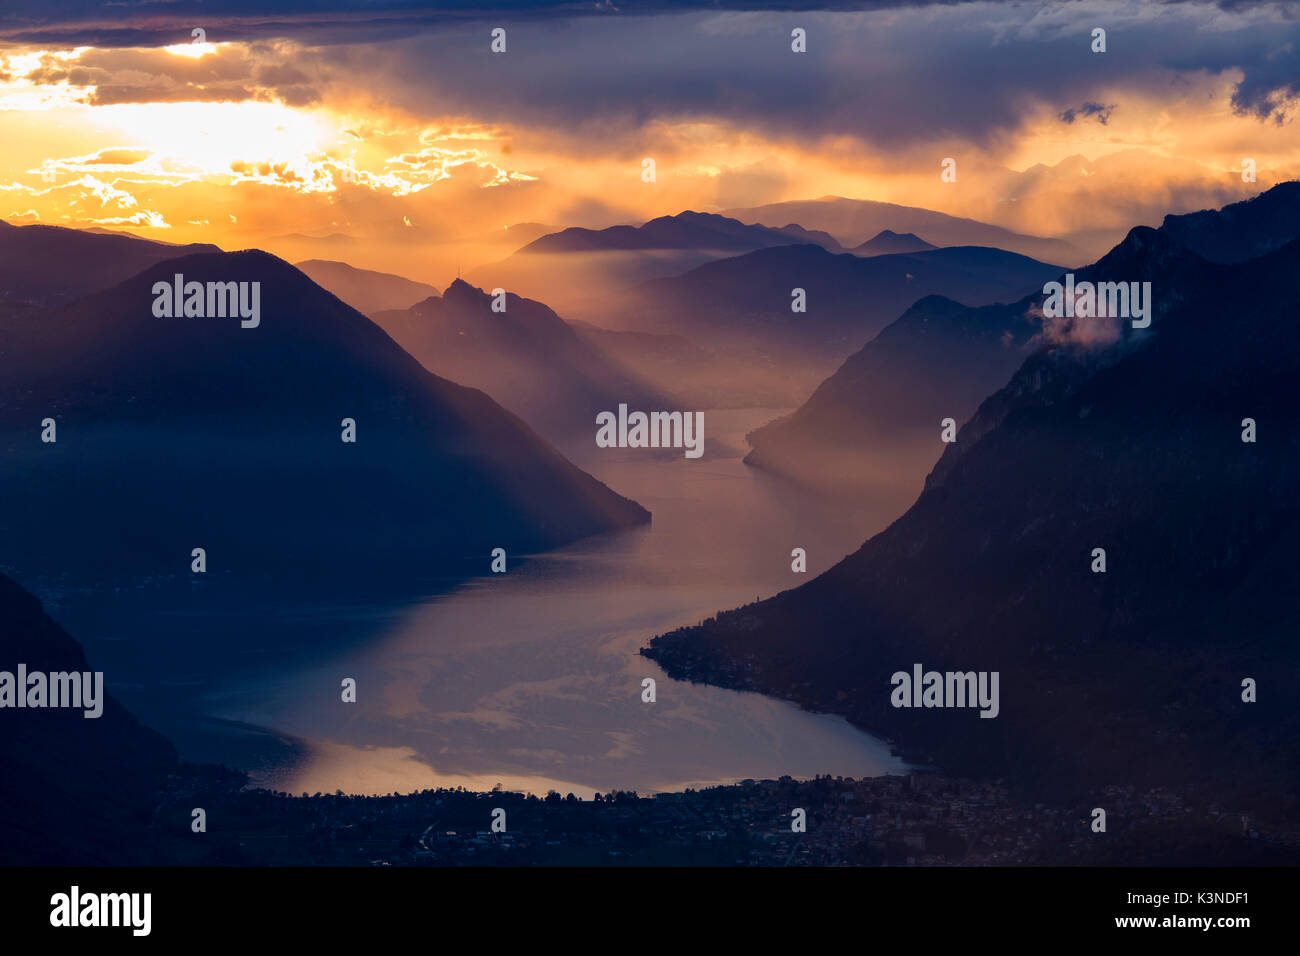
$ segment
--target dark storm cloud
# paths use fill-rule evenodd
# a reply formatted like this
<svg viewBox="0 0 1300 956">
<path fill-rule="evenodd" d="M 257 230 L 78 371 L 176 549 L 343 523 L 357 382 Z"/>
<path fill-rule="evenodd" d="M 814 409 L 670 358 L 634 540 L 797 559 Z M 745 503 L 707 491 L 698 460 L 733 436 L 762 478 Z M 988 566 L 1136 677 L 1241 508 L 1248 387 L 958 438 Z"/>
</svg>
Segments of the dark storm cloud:
<svg viewBox="0 0 1300 956">
<path fill-rule="evenodd" d="M 198 25 L 214 33 L 210 39 L 232 41 L 287 37 L 319 43 L 355 43 L 408 35 L 414 30 L 459 22 L 506 18 L 512 21 L 589 17 L 622 18 L 705 11 L 779 12 L 884 10 L 905 8 L 961 6 L 978 0 L 686 0 L 574 0 L 562 3 L 551 0 L 304 0 L 7 0 L 0 12 L 0 39 L 18 43 L 56 43 L 64 45 L 119 46 L 165 45 L 187 39 L 190 28 Z M 1217 0 L 1215 6 L 1232 11 L 1262 5 L 1256 0 Z M 1193 3 L 1198 0 L 1150 0 L 1155 4 Z M 1281 0 L 1281 6 L 1294 7 L 1294 0 Z"/>
<path fill-rule="evenodd" d="M 507 55 L 490 55 L 486 25 L 462 25 L 387 45 L 381 53 L 361 48 L 339 53 L 351 76 L 390 72 L 402 80 L 386 85 L 393 102 L 415 111 L 437 109 L 498 123 L 547 128 L 551 134 L 642 148 L 633 134 L 656 121 L 717 120 L 807 145 L 840 135 L 851 136 L 887 153 L 948 140 L 992 147 L 1018 131 L 1029 115 L 1108 118 L 1123 96 L 1167 99 L 1195 75 L 1241 71 L 1238 110 L 1297 78 L 1272 65 L 1300 42 L 1300 24 L 1274 16 L 1226 14 L 1211 5 L 1071 4 L 986 4 L 865 14 L 698 14 L 629 20 L 591 19 L 511 25 Z M 808 53 L 790 52 L 790 29 L 798 25 L 808 30 Z M 1108 53 L 1091 52 L 1091 30 L 1098 25 L 1108 29 Z M 1101 110 L 1080 109 L 1079 103 L 1105 105 Z"/>
<path fill-rule="evenodd" d="M 271 44 L 229 45 L 200 58 L 177 57 L 157 48 L 111 48 L 86 50 L 73 61 L 49 55 L 42 57 L 40 66 L 26 75 L 27 80 L 42 84 L 68 83 L 78 87 L 89 87 L 86 102 L 91 105 L 158 102 L 280 101 L 293 106 L 311 105 L 321 99 L 307 76 L 294 65 L 277 61 L 281 51 Z"/>
<path fill-rule="evenodd" d="M 1095 102 L 1086 102 L 1076 108 L 1070 108 L 1060 113 L 1060 119 L 1070 125 L 1078 118 L 1096 117 L 1097 121 L 1102 125 L 1106 125 L 1115 107 L 1115 103 L 1107 105 Z"/>
<path fill-rule="evenodd" d="M 1089 0 L 1073 3 L 809 3 L 797 12 L 758 12 L 779 6 L 762 0 L 718 0 L 705 12 L 681 13 L 698 5 L 660 0 L 623 9 L 618 3 L 543 4 L 512 0 L 421 6 L 399 0 L 367 5 L 363 15 L 344 2 L 263 3 L 250 0 L 198 0 L 108 8 L 70 0 L 40 1 L 46 18 L 23 28 L 23 10 L 34 16 L 34 0 L 20 0 L 0 22 L 0 36 L 20 37 L 22 29 L 83 31 L 74 42 L 187 42 L 190 23 L 203 25 L 210 42 L 238 39 L 267 44 L 287 35 L 312 66 L 309 83 L 298 61 L 201 84 L 210 98 L 276 96 L 295 104 L 328 101 L 331 92 L 351 88 L 418 115 L 460 115 L 484 122 L 534 129 L 635 152 L 654 121 L 719 120 L 808 146 L 841 135 L 869 143 L 887 156 L 923 144 L 953 141 L 990 147 L 1015 134 L 1031 114 L 1108 121 L 1114 95 L 1161 98 L 1194 73 L 1239 75 L 1232 102 L 1238 112 L 1281 119 L 1282 99 L 1300 86 L 1300 24 L 1282 8 L 1198 3 L 1126 4 Z M 180 98 L 197 83 L 168 66 L 156 82 L 99 74 L 98 103 L 136 97 Z M 489 53 L 489 28 L 508 28 L 508 54 Z M 789 31 L 797 25 L 808 30 L 808 53 L 792 54 Z M 1091 52 L 1091 29 L 1108 29 L 1108 52 Z"/>
<path fill-rule="evenodd" d="M 410 35 L 411 31 L 487 19 L 503 19 L 509 22 L 586 17 L 625 18 L 694 11 L 849 10 L 884 9 L 935 4 L 950 6 L 975 0 L 810 0 L 792 3 L 773 0 L 659 0 L 560 2 L 541 0 L 367 0 L 73 0 L 7 0 L 0 15 L 0 40 L 24 43 L 56 43 L 69 46 L 145 46 L 186 42 L 191 27 L 202 26 L 213 42 L 289 37 L 321 44 L 367 42 Z"/>
<path fill-rule="evenodd" d="M 1280 100 L 1300 94 L 1300 54 L 1293 50 L 1289 54 L 1277 56 L 1249 72 L 1243 82 L 1238 85 L 1233 95 L 1233 107 L 1242 112 L 1251 113 L 1263 119 L 1272 119 L 1280 125 L 1289 117 Z"/>
</svg>

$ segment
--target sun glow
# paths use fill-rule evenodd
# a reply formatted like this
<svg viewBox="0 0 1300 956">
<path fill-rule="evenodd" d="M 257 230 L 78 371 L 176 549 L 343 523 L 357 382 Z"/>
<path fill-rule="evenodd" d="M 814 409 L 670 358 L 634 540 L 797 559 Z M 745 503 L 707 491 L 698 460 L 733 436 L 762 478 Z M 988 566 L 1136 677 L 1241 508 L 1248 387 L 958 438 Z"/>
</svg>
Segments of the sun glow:
<svg viewBox="0 0 1300 956">
<path fill-rule="evenodd" d="M 216 53 L 220 45 L 204 42 L 191 42 L 191 43 L 172 45 L 163 48 L 167 52 L 174 55 L 197 59 L 203 56 Z"/>
<path fill-rule="evenodd" d="M 324 152 L 338 140 L 339 125 L 321 111 L 303 111 L 275 103 L 252 102 L 226 103 L 158 103 L 113 105 L 96 108 L 96 119 L 101 125 L 115 129 L 123 139 L 166 158 L 170 163 L 206 175 L 229 175 L 236 164 L 266 163 L 294 169 L 309 155 Z"/>
</svg>

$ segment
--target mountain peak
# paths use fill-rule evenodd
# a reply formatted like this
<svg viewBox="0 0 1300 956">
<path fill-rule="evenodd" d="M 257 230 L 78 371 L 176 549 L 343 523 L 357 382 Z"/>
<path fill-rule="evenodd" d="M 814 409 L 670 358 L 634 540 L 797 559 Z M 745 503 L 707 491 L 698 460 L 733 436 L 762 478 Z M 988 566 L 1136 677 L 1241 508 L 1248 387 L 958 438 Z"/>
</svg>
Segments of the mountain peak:
<svg viewBox="0 0 1300 956">
<path fill-rule="evenodd" d="M 1186 266 L 1201 261 L 1201 257 L 1165 231 L 1145 226 L 1136 226 L 1109 252 L 1090 267 L 1080 270 L 1080 274 L 1122 277 L 1132 272 L 1131 278 L 1136 279 L 1140 275 L 1147 275 L 1152 269 L 1169 270 L 1176 263 Z"/>
<path fill-rule="evenodd" d="M 899 233 L 887 228 L 881 230 L 874 236 L 853 249 L 854 253 L 860 256 L 869 256 L 928 251 L 939 248 L 910 232 Z"/>
<path fill-rule="evenodd" d="M 1208 209 L 1182 215 L 1166 215 L 1159 231 L 1211 261 L 1225 263 L 1242 262 L 1271 252 L 1294 239 L 1294 224 L 1300 217 L 1300 182 L 1289 181 L 1278 184 L 1258 195 L 1216 210 Z"/>
<path fill-rule="evenodd" d="M 465 305 L 480 305 L 487 297 L 487 293 L 457 276 L 447 287 L 442 297 L 444 301 L 450 304 Z"/>
<path fill-rule="evenodd" d="M 122 577 L 155 574 L 175 527 L 202 527 L 206 545 L 252 575 L 296 576 L 313 561 L 311 574 L 367 575 L 399 577 L 411 568 L 453 567 L 461 555 L 499 541 L 512 550 L 546 547 L 646 520 L 645 511 L 580 471 L 486 393 L 434 375 L 378 325 L 278 257 L 258 250 L 190 255 L 161 262 L 127 280 L 50 312 L 50 320 L 12 328 L 0 356 L 0 440 L 16 446 L 15 428 L 51 406 L 74 418 L 85 435 L 104 436 L 78 447 L 75 469 L 58 460 L 36 469 L 3 469 L 0 494 L 8 502 L 48 493 L 66 520 L 40 528 L 19 508 L 0 515 L 0 539 L 20 542 L 37 561 L 69 568 L 67 543 L 84 533 L 125 542 L 119 555 Z M 167 444 L 167 462 L 130 457 L 110 508 L 83 509 L 78 468 L 106 470 L 121 454 L 109 437 L 126 428 L 141 447 Z M 172 291 L 176 273 L 187 283 L 235 285 L 238 310 L 202 308 L 199 315 L 156 315 L 155 284 Z M 337 428 L 345 418 L 359 425 L 365 456 L 351 455 Z M 230 469 L 210 470 L 213 448 L 234 449 Z M 449 296 L 482 296 L 467 283 L 453 283 Z M 243 326 L 246 305 L 259 322 Z M 328 529 L 318 521 L 321 513 L 333 514 Z"/>
</svg>

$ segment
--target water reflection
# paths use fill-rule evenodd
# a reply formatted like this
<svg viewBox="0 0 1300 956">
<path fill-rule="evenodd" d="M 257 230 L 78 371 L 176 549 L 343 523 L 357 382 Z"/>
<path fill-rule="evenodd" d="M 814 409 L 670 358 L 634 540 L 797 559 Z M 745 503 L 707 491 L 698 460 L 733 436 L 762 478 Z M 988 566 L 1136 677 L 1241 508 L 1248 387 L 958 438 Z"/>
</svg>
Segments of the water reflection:
<svg viewBox="0 0 1300 956">
<path fill-rule="evenodd" d="M 522 560 L 512 554 L 508 573 L 477 579 L 412 605 L 332 603 L 277 609 L 261 639 L 275 666 L 256 667 L 259 637 L 240 635 L 250 665 L 232 676 L 209 679 L 199 694 L 178 695 L 152 721 L 179 741 L 190 759 L 217 760 L 249 770 L 255 783 L 295 792 L 387 793 L 441 785 L 589 793 L 621 788 L 646 792 L 755 778 L 826 773 L 859 776 L 902 770 L 886 746 L 834 717 L 810 714 L 764 696 L 673 682 L 637 651 L 655 634 L 810 580 L 902 512 L 913 493 L 898 490 L 852 505 L 810 499 L 732 459 L 647 459 L 629 450 L 578 463 L 654 512 L 653 525 Z M 744 431 L 768 419 L 770 412 L 708 413 L 711 431 L 742 447 Z M 357 680 L 358 703 L 341 703 L 340 684 L 345 676 Z M 791 573 L 791 549 L 807 550 L 808 574 Z M 287 632 L 303 652 L 287 662 L 277 644 Z M 657 702 L 641 702 L 641 681 L 656 678 Z M 364 640 L 334 640 L 340 630 L 367 634 Z"/>
</svg>

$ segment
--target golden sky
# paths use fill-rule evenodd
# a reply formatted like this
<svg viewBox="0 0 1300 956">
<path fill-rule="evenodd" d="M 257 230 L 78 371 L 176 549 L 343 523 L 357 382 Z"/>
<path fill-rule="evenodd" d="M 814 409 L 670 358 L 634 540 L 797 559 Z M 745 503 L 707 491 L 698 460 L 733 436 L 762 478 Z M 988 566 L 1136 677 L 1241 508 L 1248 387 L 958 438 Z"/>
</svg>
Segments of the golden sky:
<svg viewBox="0 0 1300 956">
<path fill-rule="evenodd" d="M 831 194 L 923 206 L 1048 236 L 1119 230 L 1163 215 L 1231 201 L 1300 173 L 1300 143 L 1294 120 L 1297 25 L 1279 11 L 1226 12 L 1213 5 L 1150 6 L 1088 2 L 1049 8 L 1012 3 L 808 13 L 668 12 L 646 17 L 499 19 L 510 38 L 504 55 L 489 50 L 492 21 L 429 23 L 353 40 L 353 31 L 213 27 L 195 39 L 183 22 L 154 28 L 140 46 L 103 41 L 0 40 L 0 215 L 10 222 L 109 228 L 172 242 L 207 241 L 229 249 L 258 246 L 292 259 L 333 257 L 443 285 L 456 272 L 503 256 L 535 234 L 505 229 L 516 223 L 601 226 L 694 209 L 708 211 Z M 1108 52 L 1089 50 L 1094 23 L 1108 25 Z M 791 25 L 808 30 L 808 53 L 790 51 Z M 1257 160 L 1259 184 L 1240 182 L 1244 157 Z M 957 159 L 957 183 L 940 182 L 940 160 Z M 656 159 L 656 182 L 641 181 L 645 157 Z"/>
</svg>

